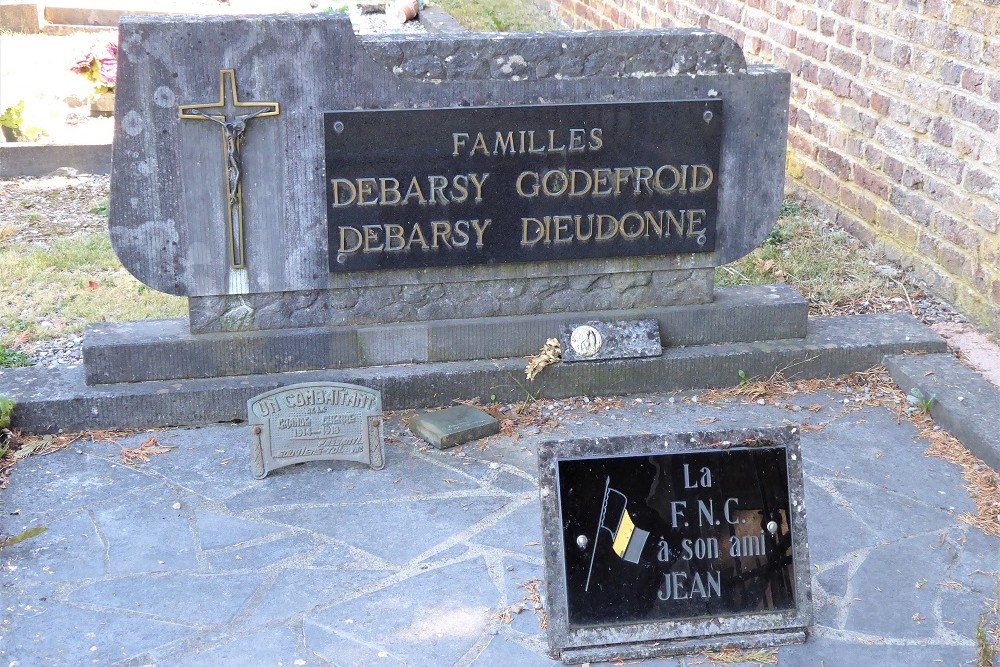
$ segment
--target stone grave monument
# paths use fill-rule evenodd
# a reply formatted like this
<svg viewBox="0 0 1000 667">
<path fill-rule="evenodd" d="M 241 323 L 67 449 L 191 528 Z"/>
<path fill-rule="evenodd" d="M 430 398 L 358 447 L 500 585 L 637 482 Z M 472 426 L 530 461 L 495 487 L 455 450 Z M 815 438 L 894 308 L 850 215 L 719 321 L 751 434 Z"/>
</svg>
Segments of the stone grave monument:
<svg viewBox="0 0 1000 667">
<path fill-rule="evenodd" d="M 189 299 L 187 320 L 99 324 L 86 330 L 83 368 L 3 370 L 0 385 L 17 403 L 14 426 L 36 432 L 246 420 L 248 399 L 291 383 L 339 381 L 380 391 L 387 409 L 439 406 L 474 396 L 516 400 L 525 360 L 546 340 L 585 324 L 612 341 L 623 323 L 645 322 L 648 344 L 639 355 L 598 352 L 584 329 L 581 360 L 548 368 L 531 386 L 546 397 L 722 386 L 779 369 L 801 376 L 836 375 L 877 365 L 886 353 L 943 350 L 943 342 L 906 315 L 806 320 L 806 301 L 783 285 L 716 290 L 713 269 L 750 253 L 770 232 L 782 201 L 789 74 L 772 66 L 749 66 L 733 41 L 705 30 L 477 35 L 356 37 L 347 18 L 333 13 L 242 17 L 126 17 L 121 24 L 110 218 L 111 242 L 126 268 L 149 287 Z"/>
</svg>

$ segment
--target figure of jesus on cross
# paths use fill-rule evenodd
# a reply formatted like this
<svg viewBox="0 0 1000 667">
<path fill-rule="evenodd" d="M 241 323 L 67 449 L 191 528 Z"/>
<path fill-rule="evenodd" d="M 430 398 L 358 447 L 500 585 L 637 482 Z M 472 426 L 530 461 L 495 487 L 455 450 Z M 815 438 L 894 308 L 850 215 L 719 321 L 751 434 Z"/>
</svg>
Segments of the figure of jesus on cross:
<svg viewBox="0 0 1000 667">
<path fill-rule="evenodd" d="M 241 151 L 243 138 L 250 120 L 259 117 L 275 116 L 279 114 L 278 102 L 242 102 L 238 100 L 234 69 L 221 69 L 220 74 L 220 89 L 218 102 L 183 105 L 179 107 L 180 119 L 208 120 L 218 124 L 222 130 L 226 176 L 227 201 L 227 237 L 230 267 L 234 269 L 245 269 L 245 258 L 241 171 Z"/>
</svg>

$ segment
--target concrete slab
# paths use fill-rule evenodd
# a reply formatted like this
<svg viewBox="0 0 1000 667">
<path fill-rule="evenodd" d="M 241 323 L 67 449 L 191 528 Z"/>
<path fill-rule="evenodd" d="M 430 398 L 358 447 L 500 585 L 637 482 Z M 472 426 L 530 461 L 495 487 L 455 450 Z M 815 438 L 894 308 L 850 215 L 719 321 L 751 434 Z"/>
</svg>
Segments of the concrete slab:
<svg viewBox="0 0 1000 667">
<path fill-rule="evenodd" d="M 440 411 L 419 414 L 411 420 L 410 427 L 413 432 L 439 449 L 444 449 L 467 443 L 467 442 L 494 435 L 500 431 L 500 424 L 495 418 L 483 411 L 469 406 L 462 405 L 450 407 Z"/>
<path fill-rule="evenodd" d="M 816 621 L 806 644 L 777 649 L 779 665 L 878 665 L 972 664 L 976 657 L 975 630 L 1000 581 L 1000 540 L 958 520 L 970 507 L 960 468 L 925 455 L 914 427 L 884 408 L 860 406 L 863 396 L 824 391 L 761 404 L 651 393 L 606 404 L 581 401 L 544 401 L 538 426 L 520 428 L 514 437 L 498 435 L 474 445 L 441 451 L 428 448 L 404 427 L 405 413 L 388 419 L 386 469 L 377 473 L 357 464 L 305 463 L 254 481 L 249 470 L 246 425 L 164 430 L 154 436 L 171 450 L 138 467 L 120 464 L 119 447 L 140 445 L 150 433 L 121 437 L 117 443 L 78 441 L 63 451 L 18 462 L 0 502 L 0 531 L 8 535 L 41 524 L 49 531 L 0 552 L 0 656 L 5 664 L 199 665 L 272 663 L 426 665 L 552 665 L 529 589 L 543 590 L 535 473 L 538 442 L 551 439 L 701 429 L 708 419 L 725 428 L 793 422 L 810 425 L 801 434 Z M 186 549 L 191 558 L 122 556 L 119 548 L 148 528 L 167 544 L 156 550 Z M 699 656 L 644 661 L 650 667 L 686 667 L 705 661 Z M 502 483 L 503 479 L 525 481 L 527 488 Z"/>
<path fill-rule="evenodd" d="M 110 144 L 58 144 L 8 143 L 0 145 L 0 178 L 31 177 L 41 177 L 51 175 L 59 169 L 65 167 L 84 174 L 110 174 L 112 149 Z"/>
<path fill-rule="evenodd" d="M 524 359 L 485 360 L 247 376 L 86 386 L 83 368 L 52 370 L 29 368 L 0 371 L 0 382 L 6 395 L 16 402 L 12 425 L 28 432 L 45 432 L 199 424 L 246 419 L 246 400 L 277 387 L 300 382 L 331 381 L 362 385 L 382 392 L 384 409 L 434 407 L 476 397 L 488 402 L 493 395 L 503 402 L 525 399 L 525 390 L 550 398 L 584 395 L 626 394 L 730 386 L 739 382 L 741 370 L 746 377 L 769 377 L 780 370 L 788 377 L 828 377 L 871 368 L 888 355 L 909 352 L 943 352 L 945 342 L 907 313 L 811 319 L 808 336 L 798 339 L 669 348 L 661 357 L 549 366 L 533 383 L 523 383 Z"/>
<path fill-rule="evenodd" d="M 83 347 L 88 384 L 103 384 L 372 366 L 525 356 L 533 354 L 548 337 L 558 336 L 562 329 L 592 319 L 610 321 L 625 318 L 653 318 L 660 324 L 663 345 L 678 346 L 798 338 L 807 335 L 807 303 L 796 291 L 782 285 L 716 289 L 713 303 L 631 311 L 597 311 L 505 317 L 491 317 L 368 326 L 311 327 L 234 333 L 192 333 L 183 319 L 95 324 L 87 327 Z"/>
<path fill-rule="evenodd" d="M 1000 415 L 1000 389 L 983 378 L 980 374 L 964 365 L 950 354 L 890 356 L 886 360 L 886 365 L 896 382 L 907 394 L 916 388 L 924 398 L 930 399 L 930 414 L 945 429 L 960 440 L 975 454 L 995 470 L 1000 470 L 1000 436 L 997 432 L 997 420 Z"/>
</svg>

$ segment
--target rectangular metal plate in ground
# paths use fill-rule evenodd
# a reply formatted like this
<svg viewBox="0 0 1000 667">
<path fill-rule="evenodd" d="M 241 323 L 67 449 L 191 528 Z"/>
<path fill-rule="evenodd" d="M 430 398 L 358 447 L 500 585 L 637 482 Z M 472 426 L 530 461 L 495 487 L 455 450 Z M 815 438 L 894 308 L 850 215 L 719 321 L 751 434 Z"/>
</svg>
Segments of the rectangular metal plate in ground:
<svg viewBox="0 0 1000 667">
<path fill-rule="evenodd" d="M 313 382 L 290 385 L 255 396 L 247 402 L 248 421 L 251 431 L 251 467 L 255 478 L 262 479 L 273 470 L 297 463 L 322 460 L 353 461 L 368 464 L 376 471 L 384 467 L 382 404 L 380 392 L 356 385 L 331 382 Z"/>
<path fill-rule="evenodd" d="M 647 319 L 643 320 L 609 322 L 593 321 L 563 327 L 560 339 L 562 354 L 562 360 L 567 362 L 661 356 L 663 350 L 660 338 L 659 324 L 657 320 Z"/>
<path fill-rule="evenodd" d="M 419 414 L 410 421 L 409 428 L 417 435 L 439 449 L 444 449 L 460 445 L 470 441 L 496 434 L 501 429 L 498 420 L 485 412 L 470 406 L 458 405 L 434 412 Z"/>
<path fill-rule="evenodd" d="M 719 646 L 720 639 L 732 646 L 756 645 L 762 632 L 777 644 L 801 638 L 812 617 L 801 459 L 795 428 L 763 428 L 547 442 L 539 446 L 539 475 L 543 517 L 549 642 L 553 650 L 581 659 L 609 659 L 617 648 L 633 657 L 659 655 Z"/>
<path fill-rule="evenodd" d="M 716 240 L 723 102 L 711 100 L 326 112 L 325 117 L 328 235 L 330 272 L 713 252 Z"/>
</svg>

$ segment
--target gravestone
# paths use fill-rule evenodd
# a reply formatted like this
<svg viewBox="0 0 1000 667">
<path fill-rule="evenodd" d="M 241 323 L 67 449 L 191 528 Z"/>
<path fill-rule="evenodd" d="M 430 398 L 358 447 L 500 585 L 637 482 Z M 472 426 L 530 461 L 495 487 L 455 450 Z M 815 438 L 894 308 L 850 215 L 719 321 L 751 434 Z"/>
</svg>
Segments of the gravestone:
<svg viewBox="0 0 1000 667">
<path fill-rule="evenodd" d="M 357 39 L 345 17 L 305 15 L 190 19 L 166 17 L 123 19 L 110 227 L 113 244 L 127 270 L 155 289 L 189 297 L 191 331 L 199 333 L 374 324 L 659 307 L 712 302 L 712 268 L 751 251 L 770 231 L 782 198 L 789 74 L 776 68 L 747 66 L 739 49 L 727 38 L 703 30 L 619 34 L 567 33 L 494 39 L 454 34 L 445 39 Z M 198 52 L 194 60 L 167 60 L 165 54 Z M 152 177 L 169 179 L 162 188 L 149 188 Z"/>
<path fill-rule="evenodd" d="M 541 390 L 547 397 L 666 390 L 731 384 L 742 370 L 753 376 L 792 366 L 803 377 L 836 374 L 877 365 L 885 354 L 943 349 L 943 342 L 898 319 L 807 323 L 807 302 L 784 285 L 715 289 L 713 269 L 753 251 L 771 231 L 783 198 L 789 73 L 772 66 L 749 65 L 733 41 L 705 29 L 486 35 L 356 37 L 347 16 L 323 15 L 123 17 L 120 30 L 109 226 L 112 243 L 124 266 L 147 286 L 188 299 L 187 320 L 93 324 L 84 335 L 82 369 L 0 371 L 8 395 L 18 401 L 15 426 L 28 430 L 140 427 L 245 419 L 248 399 L 291 383 L 337 381 L 381 391 L 386 409 L 434 407 L 477 396 L 509 402 Z M 523 358 L 569 326 L 655 320 L 665 353 L 635 358 L 600 358 L 554 366 L 522 390 Z"/>
<path fill-rule="evenodd" d="M 569 663 L 683 654 L 729 647 L 748 648 L 803 641 L 812 616 L 802 465 L 796 428 L 768 428 L 550 441 L 539 445 L 539 478 L 545 560 L 549 647 Z"/>
</svg>

